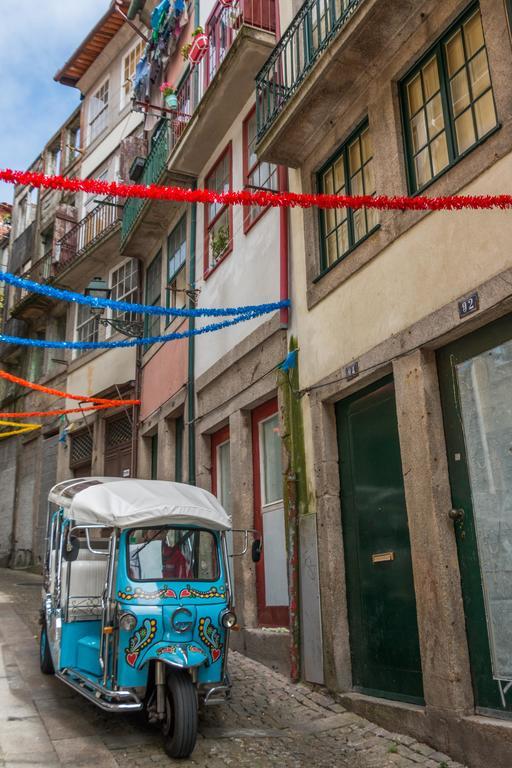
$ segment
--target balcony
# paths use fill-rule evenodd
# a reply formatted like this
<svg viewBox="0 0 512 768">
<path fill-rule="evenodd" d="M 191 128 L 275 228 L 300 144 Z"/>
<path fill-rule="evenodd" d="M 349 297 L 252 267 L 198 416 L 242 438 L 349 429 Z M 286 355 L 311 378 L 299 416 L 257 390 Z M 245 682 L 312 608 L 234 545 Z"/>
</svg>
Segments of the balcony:
<svg viewBox="0 0 512 768">
<path fill-rule="evenodd" d="M 127 242 L 130 238 L 130 253 L 124 252 L 124 256 L 137 255 L 140 249 L 146 250 L 151 247 L 152 234 L 159 226 L 167 210 L 176 204 L 169 201 L 156 201 L 132 198 L 128 198 L 125 203 L 122 217 L 121 240 L 121 248 L 125 251 Z M 174 120 L 164 122 L 157 130 L 153 137 L 152 146 L 145 163 L 142 175 L 138 183 L 143 185 L 160 184 L 166 184 L 170 179 L 167 167 L 167 161 L 171 150 L 180 136 L 180 131 L 187 125 L 188 115 L 179 112 Z M 174 183 L 180 180 L 173 178 Z"/>
<path fill-rule="evenodd" d="M 49 309 L 55 302 L 47 297 L 21 289 L 17 293 L 15 302 L 11 310 L 12 317 L 19 319 L 37 319 Z M 41 284 L 47 283 L 51 281 L 53 276 L 53 246 L 38 260 L 19 276 L 24 279 L 31 280 Z"/>
<path fill-rule="evenodd" d="M 403 42 L 403 25 L 414 18 L 416 23 L 421 23 L 420 10 L 424 3 L 417 0 L 405 3 L 400 0 L 306 0 L 256 77 L 256 94 L 258 137 L 257 153 L 260 158 L 298 168 L 336 120 L 336 112 L 348 109 L 367 84 L 370 78 L 375 79 Z"/>
<path fill-rule="evenodd" d="M 12 317 L 9 317 L 2 326 L 2 332 L 4 335 L 24 338 L 27 331 L 27 325 L 23 320 Z M 4 363 L 10 361 L 15 357 L 17 352 L 20 348 L 19 346 L 4 342 L 0 342 L 0 362 Z"/>
<path fill-rule="evenodd" d="M 254 78 L 275 44 L 275 0 L 240 0 L 235 9 L 228 8 L 217 2 L 206 24 L 205 30 L 210 40 L 210 46 L 207 54 L 196 68 L 190 69 L 178 88 L 178 109 L 155 136 L 140 183 L 186 185 L 202 171 L 233 122 L 240 113 L 254 89 Z M 151 201 L 127 200 L 123 214 L 122 247 L 125 255 L 136 256 L 148 250 L 160 237 L 159 229 L 174 204 L 167 201 Z"/>
<path fill-rule="evenodd" d="M 74 284 L 97 273 L 101 274 L 105 271 L 105 266 L 117 259 L 119 252 L 119 239 L 118 234 L 120 229 L 122 208 L 115 197 L 109 196 L 97 206 L 74 226 L 56 243 L 55 250 L 56 262 L 53 268 L 53 277 L 61 283 L 72 271 Z"/>
</svg>

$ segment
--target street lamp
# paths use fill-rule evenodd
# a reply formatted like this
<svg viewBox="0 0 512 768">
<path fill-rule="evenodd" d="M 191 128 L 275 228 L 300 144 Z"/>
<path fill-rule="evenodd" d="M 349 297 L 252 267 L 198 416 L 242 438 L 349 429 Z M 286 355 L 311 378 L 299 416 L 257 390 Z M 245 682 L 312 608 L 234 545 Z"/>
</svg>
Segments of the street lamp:
<svg viewBox="0 0 512 768">
<path fill-rule="evenodd" d="M 97 323 L 106 327 L 110 326 L 115 330 L 125 336 L 134 337 L 142 337 L 144 334 L 144 321 L 119 318 L 103 318 L 104 307 L 90 307 L 91 314 L 95 316 Z M 109 299 L 112 292 L 107 283 L 100 277 L 94 277 L 84 291 L 84 295 L 94 298 L 105 299 Z"/>
</svg>

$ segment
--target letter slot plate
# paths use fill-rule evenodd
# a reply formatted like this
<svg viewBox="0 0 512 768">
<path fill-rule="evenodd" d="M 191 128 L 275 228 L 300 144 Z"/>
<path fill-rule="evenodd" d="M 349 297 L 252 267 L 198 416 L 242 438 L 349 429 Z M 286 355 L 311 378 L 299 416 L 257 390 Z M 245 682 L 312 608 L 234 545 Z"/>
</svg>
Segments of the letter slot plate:
<svg viewBox="0 0 512 768">
<path fill-rule="evenodd" d="M 372 555 L 372 563 L 374 564 L 393 561 L 395 558 L 395 552 L 385 552 L 383 553 L 377 553 Z"/>
</svg>

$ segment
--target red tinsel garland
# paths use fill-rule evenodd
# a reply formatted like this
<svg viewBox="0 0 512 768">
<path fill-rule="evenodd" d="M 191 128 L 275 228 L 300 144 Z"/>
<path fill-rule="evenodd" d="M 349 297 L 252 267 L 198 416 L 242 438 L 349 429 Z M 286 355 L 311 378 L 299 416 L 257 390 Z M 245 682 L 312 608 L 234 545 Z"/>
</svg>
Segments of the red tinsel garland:
<svg viewBox="0 0 512 768">
<path fill-rule="evenodd" d="M 81 191 L 92 194 L 131 198 L 168 200 L 191 203 L 218 203 L 232 205 L 312 208 L 317 207 L 327 209 L 350 207 L 354 209 L 369 208 L 384 210 L 446 210 L 508 208 L 512 208 L 512 194 L 493 195 L 460 195 L 436 197 L 414 196 L 416 197 L 379 195 L 375 196 L 357 196 L 314 194 L 300 194 L 288 192 L 256 191 L 241 191 L 217 192 L 206 189 L 190 189 L 152 185 L 129 185 L 92 179 L 82 179 L 57 176 L 47 176 L 40 173 L 0 169 L 0 180 L 9 183 L 72 191 Z"/>
</svg>

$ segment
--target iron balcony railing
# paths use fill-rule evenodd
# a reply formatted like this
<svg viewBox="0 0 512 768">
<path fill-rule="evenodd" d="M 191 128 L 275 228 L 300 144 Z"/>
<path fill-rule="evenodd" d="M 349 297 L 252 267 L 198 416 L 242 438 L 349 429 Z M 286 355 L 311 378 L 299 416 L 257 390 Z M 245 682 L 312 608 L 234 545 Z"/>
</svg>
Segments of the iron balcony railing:
<svg viewBox="0 0 512 768">
<path fill-rule="evenodd" d="M 178 107 L 176 113 L 158 129 L 154 136 L 151 149 L 146 161 L 142 177 L 138 183 L 147 185 L 158 183 L 162 177 L 170 156 L 185 130 L 194 112 L 199 105 L 235 40 L 242 26 L 252 27 L 275 33 L 276 25 L 275 0 L 239 0 L 228 8 L 220 2 L 216 3 L 206 23 L 205 32 L 209 38 L 210 44 L 207 53 L 197 67 L 189 69 L 177 88 Z M 122 243 L 126 240 L 134 227 L 147 201 L 128 198 L 124 207 L 122 227 Z"/>
<path fill-rule="evenodd" d="M 56 243 L 56 260 L 55 271 L 60 272 L 74 261 L 96 245 L 111 232 L 115 229 L 121 220 L 121 207 L 114 196 L 109 196 L 95 207 L 90 213 L 81 220 Z"/>
<path fill-rule="evenodd" d="M 39 283 L 47 283 L 53 278 L 53 246 L 47 250 L 43 256 L 34 263 L 20 275 L 21 278 Z M 17 309 L 22 302 L 28 297 L 37 298 L 37 294 L 32 294 L 27 290 L 20 288 L 16 288 L 12 308 L 13 310 Z"/>
<path fill-rule="evenodd" d="M 256 80 L 257 140 L 260 141 L 331 42 L 364 0 L 306 0 L 306 1 L 282 36 L 268 60 L 258 74 Z"/>
<path fill-rule="evenodd" d="M 141 178 L 138 183 L 144 185 L 149 185 L 158 183 L 165 170 L 169 151 L 169 141 L 170 131 L 167 122 L 163 122 L 153 137 L 152 146 L 145 163 Z M 128 198 L 124 206 L 122 220 L 121 237 L 121 241 L 124 242 L 132 230 L 139 216 L 147 201 L 143 199 L 133 198 Z"/>
</svg>

